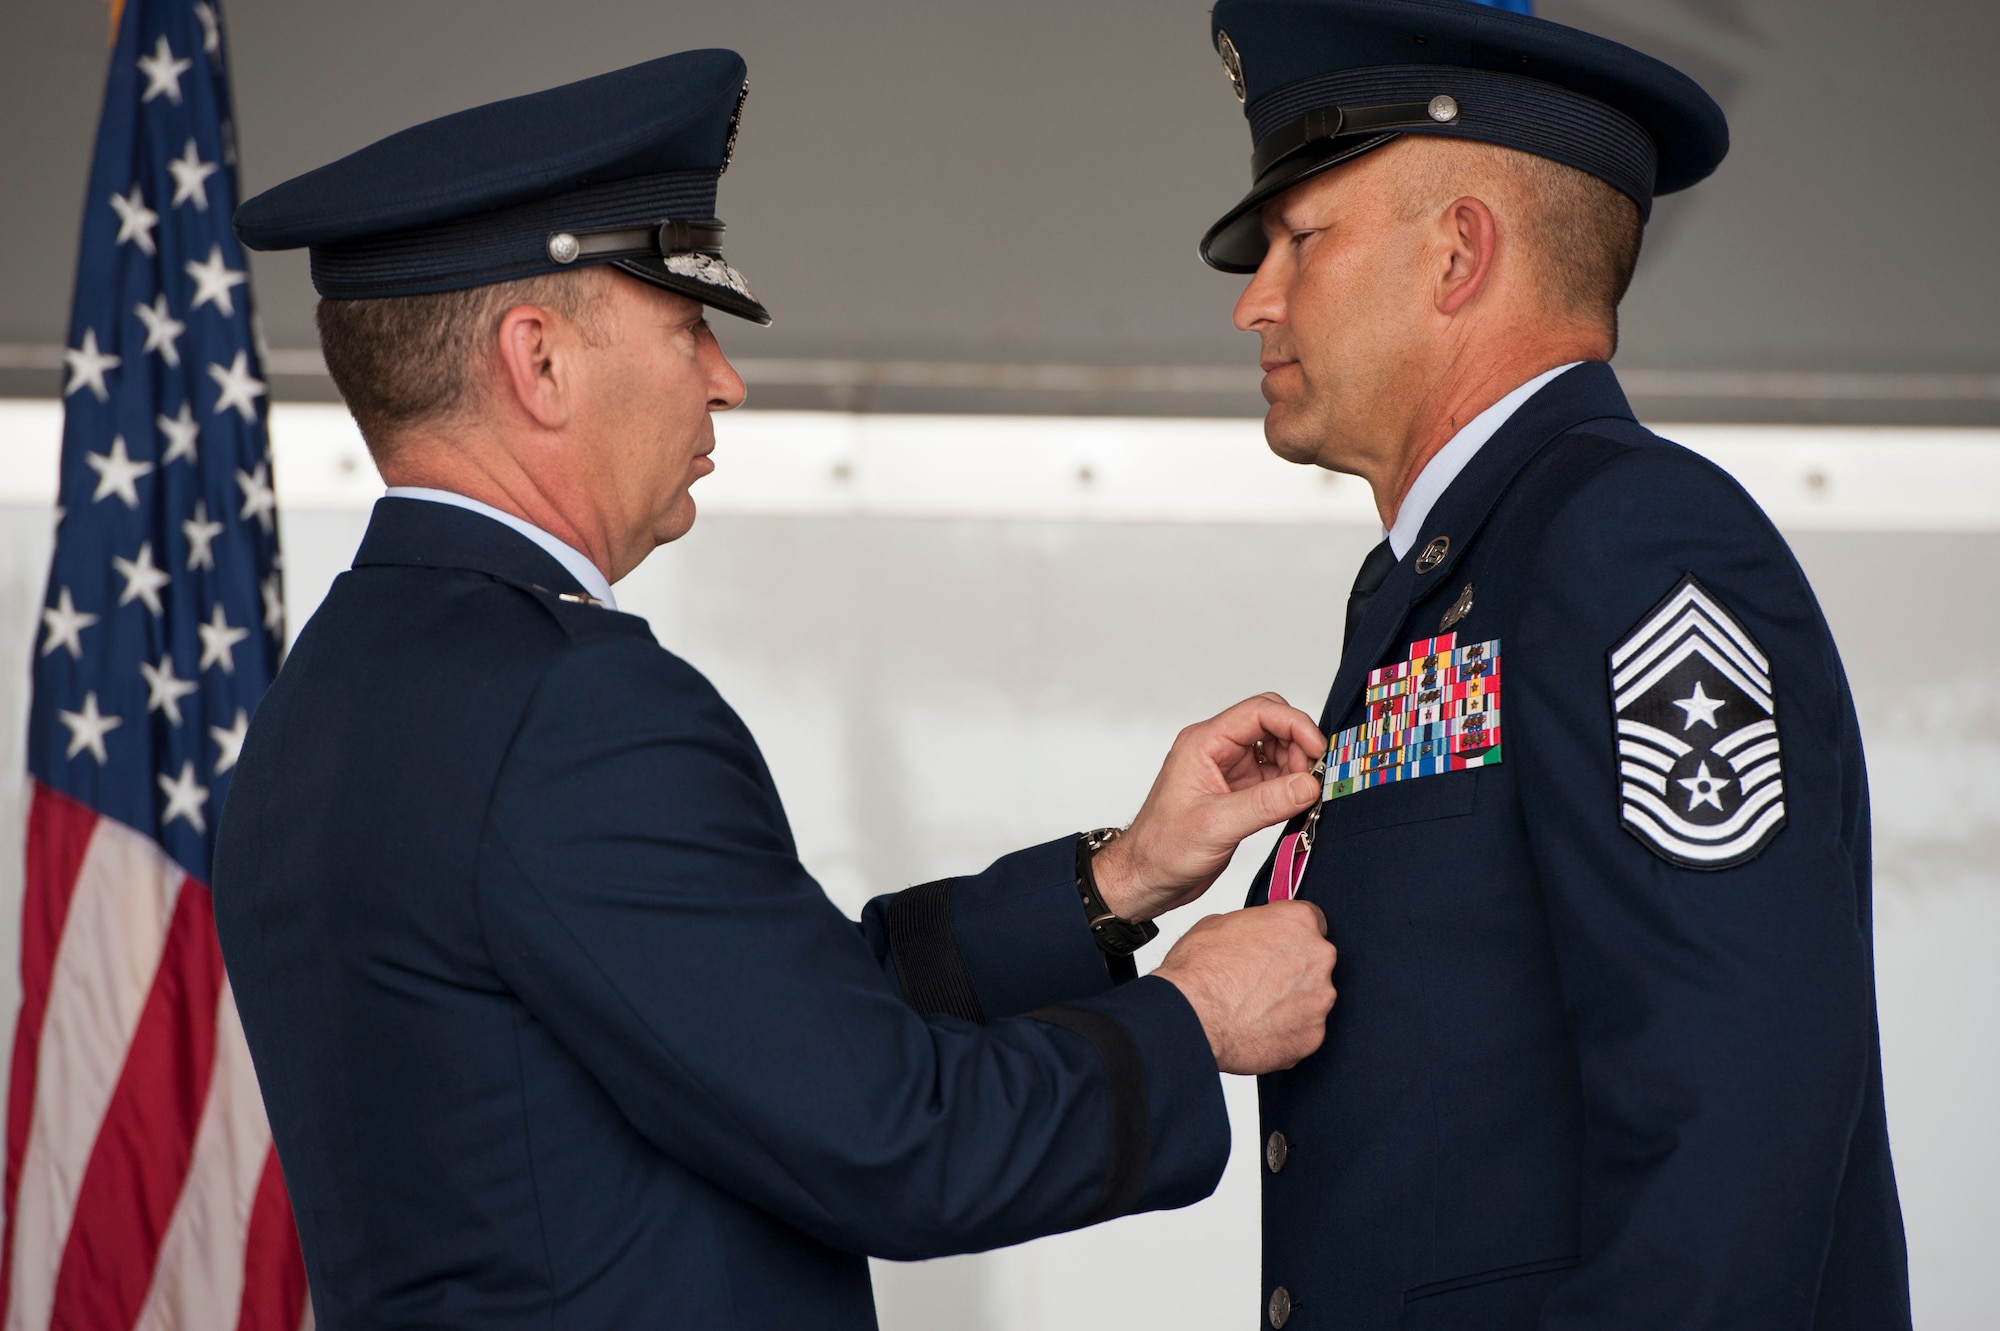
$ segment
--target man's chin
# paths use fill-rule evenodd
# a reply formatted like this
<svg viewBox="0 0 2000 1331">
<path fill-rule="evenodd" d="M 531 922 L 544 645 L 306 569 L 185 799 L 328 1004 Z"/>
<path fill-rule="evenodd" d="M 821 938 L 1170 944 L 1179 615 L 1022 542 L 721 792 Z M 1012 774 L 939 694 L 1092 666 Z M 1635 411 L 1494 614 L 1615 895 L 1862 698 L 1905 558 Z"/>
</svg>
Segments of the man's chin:
<svg viewBox="0 0 2000 1331">
<path fill-rule="evenodd" d="M 690 499 L 673 515 L 666 527 L 666 534 L 660 543 L 664 544 L 680 539 L 688 534 L 695 525 L 698 514 L 696 506 Z"/>
<path fill-rule="evenodd" d="M 654 530 L 654 548 L 683 538 L 694 527 L 698 514 L 697 507 L 692 495 L 683 490 L 671 507 L 663 514 Z"/>
<path fill-rule="evenodd" d="M 1304 415 L 1297 406 L 1281 402 L 1272 402 L 1266 414 L 1264 432 L 1270 450 L 1284 460 L 1297 464 L 1314 464 L 1318 458 L 1318 441 L 1304 420 Z"/>
</svg>

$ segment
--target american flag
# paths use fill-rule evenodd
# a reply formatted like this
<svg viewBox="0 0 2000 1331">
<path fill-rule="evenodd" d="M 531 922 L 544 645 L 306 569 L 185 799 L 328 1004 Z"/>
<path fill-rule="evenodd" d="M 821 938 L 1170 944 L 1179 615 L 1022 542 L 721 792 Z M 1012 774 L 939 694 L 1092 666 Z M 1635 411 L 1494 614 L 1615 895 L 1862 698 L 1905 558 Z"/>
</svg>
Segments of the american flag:
<svg viewBox="0 0 2000 1331">
<path fill-rule="evenodd" d="M 10 1069 L 1 1290 L 7 1331 L 71 1328 L 298 1328 L 310 1313 L 290 1209 L 214 931 L 209 881 L 214 833 L 251 712 L 275 673 L 284 636 L 265 394 L 242 252 L 230 229 L 237 176 L 222 31 L 215 0 L 127 0 L 120 12 L 88 192 L 63 389 L 65 417 L 55 551 L 35 652 L 28 757 L 32 789 L 21 938 L 21 1007 Z"/>
</svg>

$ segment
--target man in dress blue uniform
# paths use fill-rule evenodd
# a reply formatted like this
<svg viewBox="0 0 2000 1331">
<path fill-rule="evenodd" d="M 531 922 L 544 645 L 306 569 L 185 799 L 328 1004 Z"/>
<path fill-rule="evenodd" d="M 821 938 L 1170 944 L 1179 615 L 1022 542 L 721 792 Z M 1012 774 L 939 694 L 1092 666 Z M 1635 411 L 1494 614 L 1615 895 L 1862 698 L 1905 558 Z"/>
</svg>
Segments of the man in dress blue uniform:
<svg viewBox="0 0 2000 1331">
<path fill-rule="evenodd" d="M 1909 1326 L 1905 1248 L 1885 1121 L 1873 984 L 1867 787 L 1856 720 L 1835 647 L 1802 571 L 1757 505 L 1723 471 L 1637 425 L 1607 362 L 1652 197 L 1707 177 L 1728 147 L 1724 115 L 1690 79 L 1633 50 L 1528 16 L 1451 0 L 1221 0 L 1211 35 L 1252 127 L 1254 188 L 1202 241 L 1210 265 L 1252 275 L 1234 317 L 1261 340 L 1269 445 L 1283 457 L 1367 478 L 1386 529 L 1347 601 L 1345 645 L 1326 706 L 1328 800 L 1288 832 L 1251 898 L 1317 902 L 1342 950 L 1342 1000 L 1319 1053 L 1259 1084 L 1265 1134 L 1263 1315 L 1273 1328 L 1896 1328 Z"/>
<path fill-rule="evenodd" d="M 908 1258 L 994 1247 L 1140 1210 L 1187 1205 L 1215 1187 L 1229 1145 L 1217 1071 L 1274 1071 L 1316 1048 L 1333 998 L 1323 918 L 1307 903 L 1284 903 L 1199 924 L 1144 980 L 1129 960 L 1156 915 L 1204 891 L 1243 835 L 1314 804 L 1320 736 L 1307 717 L 1264 695 L 1182 733 L 1134 824 L 1017 852 L 984 872 L 876 900 L 857 930 L 799 865 L 777 792 L 750 734 L 705 679 L 614 608 L 611 584 L 694 521 L 688 486 L 711 469 L 712 416 L 744 393 L 703 319 L 704 306 L 769 321 L 722 249 L 713 205 L 741 108 L 745 68 L 734 52 L 700 50 L 418 126 L 249 201 L 236 226 L 253 248 L 310 247 L 326 358 L 389 484 L 355 560 L 305 630 L 252 725 L 220 832 L 215 893 L 225 956 L 296 1214 L 320 1327 L 861 1328 L 875 1324 L 865 1254 Z"/>
</svg>

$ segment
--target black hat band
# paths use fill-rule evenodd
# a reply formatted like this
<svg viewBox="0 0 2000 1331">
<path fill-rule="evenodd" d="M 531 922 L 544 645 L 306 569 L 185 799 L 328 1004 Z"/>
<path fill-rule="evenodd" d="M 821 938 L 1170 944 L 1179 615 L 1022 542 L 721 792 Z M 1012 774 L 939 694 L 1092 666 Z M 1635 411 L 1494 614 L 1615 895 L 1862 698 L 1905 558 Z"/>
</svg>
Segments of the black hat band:
<svg viewBox="0 0 2000 1331">
<path fill-rule="evenodd" d="M 1256 143 L 1252 160 L 1253 181 L 1261 182 L 1272 169 L 1318 143 L 1364 135 L 1400 132 L 1455 120 L 1458 115 L 1455 100 L 1442 95 L 1427 102 L 1408 102 L 1362 107 L 1327 106 L 1314 109 Z"/>
<path fill-rule="evenodd" d="M 554 197 L 352 242 L 313 246 L 310 253 L 313 284 L 322 297 L 344 299 L 429 294 L 563 271 L 579 262 L 608 262 L 630 254 L 661 254 L 660 241 L 686 239 L 685 250 L 710 252 L 719 247 L 721 224 L 713 220 L 718 171 L 693 171 L 662 174 L 576 189 Z M 647 238 L 640 245 L 558 261 L 551 253 L 551 239 L 561 232 L 575 236 L 642 230 Z M 677 225 L 687 234 L 665 234 Z"/>
<path fill-rule="evenodd" d="M 1598 177 L 1635 200 L 1643 217 L 1649 216 L 1657 168 L 1657 151 L 1651 138 L 1636 121 L 1602 102 L 1537 78 L 1465 67 L 1408 65 L 1371 67 L 1327 74 L 1274 90 L 1247 108 L 1258 159 L 1265 158 L 1267 141 L 1274 145 L 1259 175 L 1309 145 L 1301 143 L 1281 150 L 1315 112 L 1324 117 L 1328 108 L 1366 108 L 1383 112 L 1428 108 L 1441 95 L 1453 100 L 1456 114 L 1448 119 L 1413 115 L 1392 130 L 1387 125 L 1342 129 L 1341 135 L 1416 133 L 1483 141 L 1545 157 Z"/>
<path fill-rule="evenodd" d="M 581 261 L 601 262 L 627 258 L 695 253 L 720 257 L 725 225 L 718 219 L 667 219 L 654 226 L 631 228 L 567 229 L 551 233 L 544 248 L 552 262 L 567 266 Z"/>
</svg>

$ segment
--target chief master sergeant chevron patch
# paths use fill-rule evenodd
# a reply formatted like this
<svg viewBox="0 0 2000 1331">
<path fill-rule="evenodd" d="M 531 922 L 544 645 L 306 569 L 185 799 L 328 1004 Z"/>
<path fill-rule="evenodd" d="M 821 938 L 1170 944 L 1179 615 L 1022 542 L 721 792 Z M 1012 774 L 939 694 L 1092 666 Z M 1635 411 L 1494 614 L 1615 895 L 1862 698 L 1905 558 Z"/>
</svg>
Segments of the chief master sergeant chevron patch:
<svg viewBox="0 0 2000 1331">
<path fill-rule="evenodd" d="M 1690 573 L 1609 655 L 1612 704 L 1617 737 L 1623 826 L 1663 859 L 1684 867 L 1708 870 L 1729 868 L 1754 858 L 1784 827 L 1786 816 L 1773 686 L 1768 659 L 1745 629 Z"/>
</svg>

